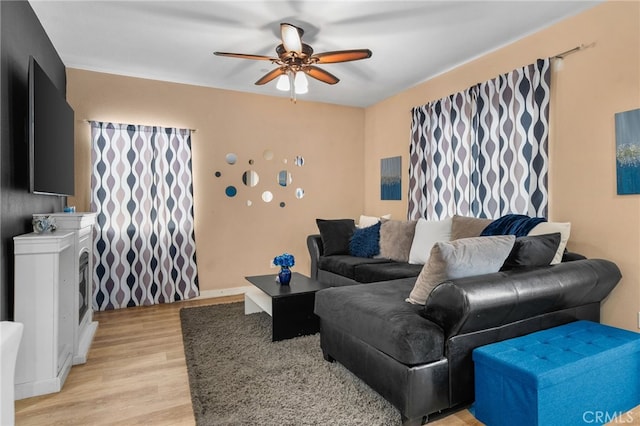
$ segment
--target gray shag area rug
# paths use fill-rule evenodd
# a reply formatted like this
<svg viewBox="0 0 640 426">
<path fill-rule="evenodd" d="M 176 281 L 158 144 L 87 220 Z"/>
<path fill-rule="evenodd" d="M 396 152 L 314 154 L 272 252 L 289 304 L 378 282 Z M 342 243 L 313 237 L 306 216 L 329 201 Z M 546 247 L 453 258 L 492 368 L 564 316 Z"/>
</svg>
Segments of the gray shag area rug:
<svg viewBox="0 0 640 426">
<path fill-rule="evenodd" d="M 400 412 L 337 362 L 329 363 L 323 359 L 318 334 L 271 343 L 271 318 L 265 313 L 245 315 L 242 302 L 230 304 L 183 308 L 180 312 L 184 345 L 194 414 L 198 426 L 222 425 L 385 425 L 401 425 Z"/>
</svg>

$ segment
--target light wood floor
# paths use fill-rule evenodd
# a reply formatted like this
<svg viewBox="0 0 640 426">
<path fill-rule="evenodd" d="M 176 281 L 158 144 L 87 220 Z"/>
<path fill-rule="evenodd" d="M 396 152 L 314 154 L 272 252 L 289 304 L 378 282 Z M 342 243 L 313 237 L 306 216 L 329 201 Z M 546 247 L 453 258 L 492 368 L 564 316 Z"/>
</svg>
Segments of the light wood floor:
<svg viewBox="0 0 640 426">
<path fill-rule="evenodd" d="M 98 313 L 93 316 L 100 323 L 86 364 L 73 367 L 61 392 L 53 394 L 16 401 L 16 425 L 92 425 L 194 425 L 182 340 L 179 312 L 182 307 L 234 302 L 242 300 L 242 296 L 231 296 L 226 298 L 197 300 L 158 306 L 124 309 Z M 462 426 L 481 425 L 466 409 L 429 424 L 440 426 Z M 640 406 L 630 412 L 635 421 L 623 415 L 616 424 L 631 424 L 640 425 Z"/>
</svg>

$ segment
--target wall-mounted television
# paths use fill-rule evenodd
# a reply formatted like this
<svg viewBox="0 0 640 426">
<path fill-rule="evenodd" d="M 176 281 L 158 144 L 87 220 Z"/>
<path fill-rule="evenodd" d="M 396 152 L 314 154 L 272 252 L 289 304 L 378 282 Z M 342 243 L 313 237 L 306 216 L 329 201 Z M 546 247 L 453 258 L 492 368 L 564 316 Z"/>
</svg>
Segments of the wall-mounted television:
<svg viewBox="0 0 640 426">
<path fill-rule="evenodd" d="M 34 58 L 30 56 L 29 71 L 29 119 L 28 123 L 30 191 L 37 194 L 74 195 L 74 112 L 67 102 L 64 95 L 57 88 Z"/>
</svg>

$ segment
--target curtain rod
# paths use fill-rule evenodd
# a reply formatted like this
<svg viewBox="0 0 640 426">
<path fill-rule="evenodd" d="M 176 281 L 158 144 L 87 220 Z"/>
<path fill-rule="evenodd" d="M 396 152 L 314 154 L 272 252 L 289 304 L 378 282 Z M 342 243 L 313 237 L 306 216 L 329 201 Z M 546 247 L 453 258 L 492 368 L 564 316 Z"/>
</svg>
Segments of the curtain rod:
<svg viewBox="0 0 640 426">
<path fill-rule="evenodd" d="M 94 120 L 84 119 L 86 120 L 81 120 L 84 122 L 88 124 L 89 124 L 93 121 L 99 122 L 97 121 L 104 122 L 104 120 Z M 151 125 L 144 125 L 142 126 L 149 127 L 163 127 L 165 126 Z M 189 128 L 185 130 L 189 130 L 194 133 L 197 132 L 197 129 Z M 123 123 L 119 123 L 117 124 L 121 124 Z"/>
<path fill-rule="evenodd" d="M 582 44 L 578 46 L 555 55 L 550 58 L 554 59 L 563 59 L 567 56 L 572 54 L 594 46 L 595 42 L 592 43 L 588 45 Z"/>
</svg>

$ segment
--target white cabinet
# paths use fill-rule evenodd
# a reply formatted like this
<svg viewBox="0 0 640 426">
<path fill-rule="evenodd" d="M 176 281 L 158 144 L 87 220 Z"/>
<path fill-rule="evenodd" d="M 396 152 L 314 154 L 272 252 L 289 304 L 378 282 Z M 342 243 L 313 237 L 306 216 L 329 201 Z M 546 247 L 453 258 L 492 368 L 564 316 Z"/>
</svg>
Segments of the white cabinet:
<svg viewBox="0 0 640 426">
<path fill-rule="evenodd" d="M 74 232 L 58 232 L 38 234 L 33 233 L 14 237 L 15 261 L 14 320 L 24 324 L 24 330 L 16 364 L 15 387 L 15 398 L 20 399 L 60 391 L 72 365 L 74 338 L 74 289 L 78 271 L 74 269 L 76 254 L 74 250 Z"/>
</svg>

